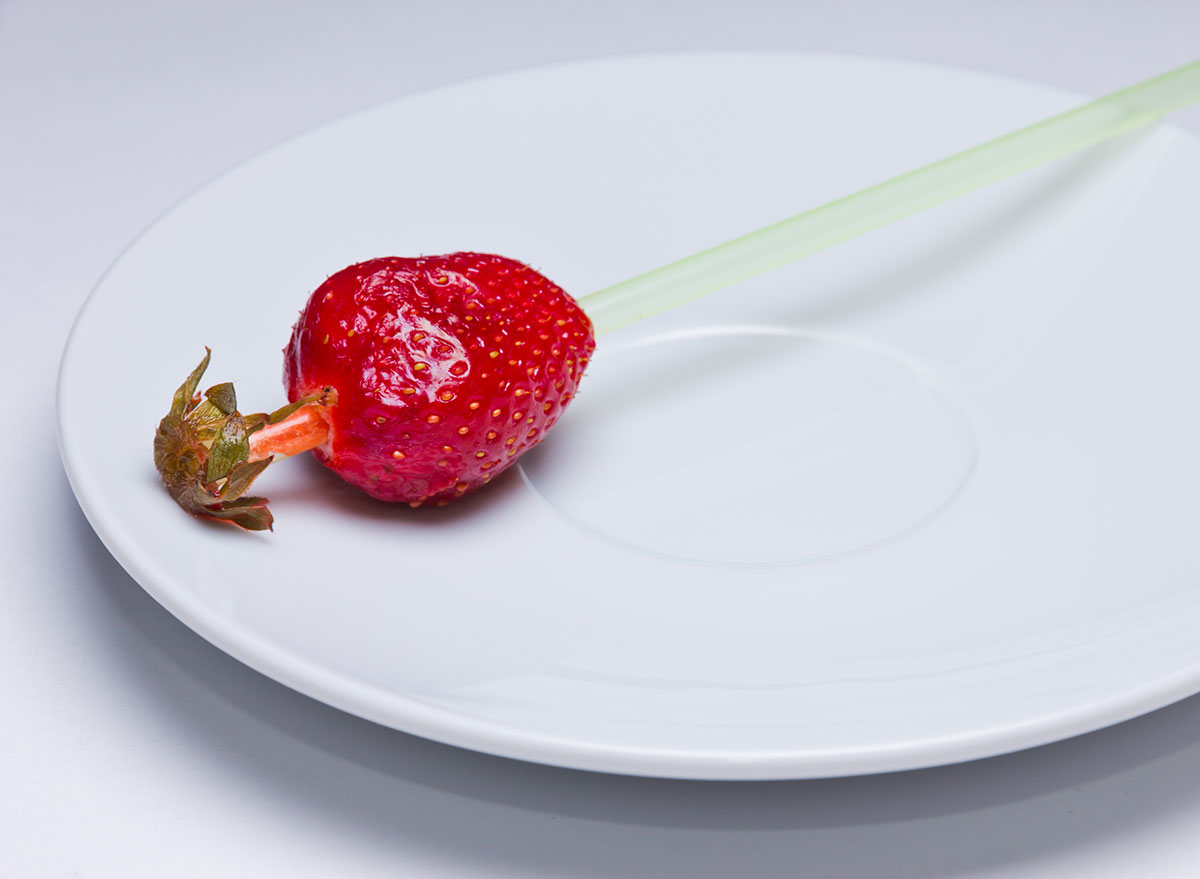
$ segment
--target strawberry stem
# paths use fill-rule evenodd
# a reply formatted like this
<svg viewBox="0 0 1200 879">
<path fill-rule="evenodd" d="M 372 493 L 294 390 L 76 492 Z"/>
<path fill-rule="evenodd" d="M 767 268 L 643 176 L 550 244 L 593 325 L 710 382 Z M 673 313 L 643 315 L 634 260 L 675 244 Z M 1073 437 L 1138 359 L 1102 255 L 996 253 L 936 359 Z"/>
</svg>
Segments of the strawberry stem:
<svg viewBox="0 0 1200 879">
<path fill-rule="evenodd" d="M 322 446 L 329 441 L 330 425 L 327 415 L 328 405 L 319 402 L 304 405 L 293 413 L 276 423 L 265 425 L 250 435 L 248 460 L 276 459 L 295 455 Z"/>
<path fill-rule="evenodd" d="M 328 387 L 270 413 L 244 415 L 237 411 L 236 395 L 231 383 L 216 384 L 201 395 L 196 390 L 209 362 L 211 352 L 206 348 L 206 355 L 175 393 L 171 407 L 157 428 L 154 441 L 154 461 L 166 490 L 181 508 L 198 517 L 226 522 L 247 530 L 272 530 L 273 518 L 265 498 L 245 495 L 258 475 L 278 456 L 292 455 L 328 442 L 329 424 L 325 412 L 336 403 L 336 391 Z"/>
</svg>

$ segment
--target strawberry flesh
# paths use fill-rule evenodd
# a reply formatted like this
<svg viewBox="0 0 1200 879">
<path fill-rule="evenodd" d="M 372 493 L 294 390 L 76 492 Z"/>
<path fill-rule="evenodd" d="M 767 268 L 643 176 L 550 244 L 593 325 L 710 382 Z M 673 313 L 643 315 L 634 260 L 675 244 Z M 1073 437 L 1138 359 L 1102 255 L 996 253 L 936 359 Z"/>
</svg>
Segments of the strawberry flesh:
<svg viewBox="0 0 1200 879">
<path fill-rule="evenodd" d="M 547 278 L 520 262 L 491 254 L 456 253 L 418 258 L 384 257 L 352 265 L 333 275 L 313 293 L 293 329 L 285 354 L 284 381 L 289 400 L 295 401 L 326 388 L 335 389 L 337 402 L 325 414 L 330 426 L 327 441 L 313 450 L 316 457 L 346 480 L 377 499 L 419 504 L 448 502 L 486 484 L 542 439 L 573 397 L 595 344 L 591 322 L 573 298 Z"/>
</svg>

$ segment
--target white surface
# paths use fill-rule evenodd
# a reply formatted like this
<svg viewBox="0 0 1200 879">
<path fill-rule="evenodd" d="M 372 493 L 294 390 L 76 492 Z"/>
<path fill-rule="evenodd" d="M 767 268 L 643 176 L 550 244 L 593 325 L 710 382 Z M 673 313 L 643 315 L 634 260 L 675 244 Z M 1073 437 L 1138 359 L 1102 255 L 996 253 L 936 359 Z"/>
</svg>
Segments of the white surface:
<svg viewBox="0 0 1200 879">
<path fill-rule="evenodd" d="M 921 767 L 1011 751 L 1128 718 L 1200 689 L 1200 549 L 1197 393 L 1190 244 L 1200 205 L 1175 196 L 1200 188 L 1200 139 L 1161 129 L 1121 140 L 601 340 L 576 403 L 523 469 L 445 512 L 381 506 L 347 489 L 309 460 L 272 469 L 256 488 L 276 500 L 279 528 L 269 539 L 203 526 L 177 511 L 149 472 L 146 436 L 205 343 L 217 353 L 204 385 L 235 375 L 248 410 L 280 404 L 278 347 L 298 306 L 331 268 L 379 254 L 487 250 L 528 257 L 568 289 L 586 291 L 809 205 L 1054 113 L 1078 99 L 994 77 L 863 58 L 731 53 L 623 59 L 546 67 L 411 97 L 318 129 L 227 174 L 158 221 L 109 270 L 83 311 L 64 356 L 59 402 L 64 456 L 87 515 L 113 554 L 148 591 L 197 631 L 267 675 L 360 716 L 449 743 L 575 768 L 706 779 L 806 778 Z M 903 120 L 887 151 L 860 147 Z M 805 107 L 804 122 L 772 111 L 790 99 Z M 1127 313 L 1131 278 L 1140 283 L 1137 320 Z M 183 329 L 179 317 L 195 301 L 205 305 Z M 797 165 L 822 173 L 792 180 Z"/>
<path fill-rule="evenodd" d="M 1200 711 L 1194 699 L 1109 730 L 1027 753 L 944 769 L 869 778 L 804 783 L 706 784 L 641 781 L 536 767 L 425 743 L 349 717 L 261 678 L 192 635 L 131 583 L 92 536 L 61 476 L 52 437 L 52 376 L 67 325 L 92 283 L 133 235 L 178 198 L 233 163 L 319 122 L 403 93 L 483 74 L 557 60 L 676 48 L 785 48 L 882 54 L 961 65 L 1097 94 L 1192 57 L 1200 12 L 1192 3 L 849 4 L 827 9 L 761 4 L 660 5 L 611 3 L 570 13 L 558 4 L 441 5 L 434 12 L 364 4 L 329 8 L 127 5 L 111 8 L 10 3 L 0 9 L 1 276 L 11 329 L 3 350 L 11 408 L 24 416 L 4 443 L 11 469 L 4 527 L 7 560 L 0 643 L 6 713 L 0 872 L 18 876 L 403 875 L 438 876 L 1044 876 L 1048 877 L 1191 876 L 1200 853 L 1194 830 L 1200 815 Z M 457 24 L 452 58 L 443 39 L 416 39 Z M 1182 126 L 1200 132 L 1200 115 L 1193 109 L 1177 117 Z"/>
</svg>

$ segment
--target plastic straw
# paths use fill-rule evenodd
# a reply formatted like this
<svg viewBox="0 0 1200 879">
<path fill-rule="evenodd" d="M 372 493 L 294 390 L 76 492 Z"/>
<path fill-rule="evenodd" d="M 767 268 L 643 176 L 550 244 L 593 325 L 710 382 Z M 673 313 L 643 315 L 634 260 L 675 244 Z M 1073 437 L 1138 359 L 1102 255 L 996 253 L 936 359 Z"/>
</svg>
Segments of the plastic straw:
<svg viewBox="0 0 1200 879">
<path fill-rule="evenodd" d="M 1179 108 L 1200 100 L 1200 63 L 1196 62 L 899 176 L 588 295 L 581 302 L 599 334 L 615 330 L 919 212 L 1008 177 L 1146 125 Z"/>
</svg>

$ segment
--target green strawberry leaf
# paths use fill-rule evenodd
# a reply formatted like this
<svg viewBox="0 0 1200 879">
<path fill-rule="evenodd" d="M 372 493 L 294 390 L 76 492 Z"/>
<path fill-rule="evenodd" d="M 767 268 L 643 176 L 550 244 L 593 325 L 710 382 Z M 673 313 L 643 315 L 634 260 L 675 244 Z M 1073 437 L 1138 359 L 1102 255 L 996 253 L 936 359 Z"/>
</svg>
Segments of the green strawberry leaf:
<svg viewBox="0 0 1200 879">
<path fill-rule="evenodd" d="M 236 409 L 236 395 L 231 383 L 222 383 L 209 388 L 201 400 L 196 394 L 196 389 L 209 363 L 211 352 L 207 347 L 205 357 L 175 392 L 170 410 L 159 423 L 154 440 L 154 462 L 165 488 L 180 507 L 195 516 L 228 522 L 246 530 L 271 530 L 273 521 L 265 498 L 243 496 L 257 476 L 270 464 L 270 458 L 250 463 L 247 421 Z"/>
<path fill-rule="evenodd" d="M 180 387 L 176 391 L 174 395 L 171 408 L 168 415 L 181 418 L 196 392 L 197 387 L 210 362 L 211 349 L 205 347 L 206 352 L 205 356 Z"/>
<path fill-rule="evenodd" d="M 212 442 L 205 474 L 205 480 L 211 483 L 225 478 L 233 467 L 247 460 L 249 453 L 249 443 L 241 415 L 234 411 L 221 424 Z"/>
<path fill-rule="evenodd" d="M 222 413 L 228 415 L 237 411 L 237 400 L 233 384 L 227 381 L 214 386 L 205 391 L 204 396 L 216 406 Z"/>
<path fill-rule="evenodd" d="M 246 492 L 257 477 L 271 462 L 270 457 L 251 462 L 240 462 L 231 469 L 224 484 L 219 491 L 219 497 L 221 501 L 231 501 L 239 498 Z"/>
<path fill-rule="evenodd" d="M 232 501 L 206 506 L 203 511 L 197 514 L 201 517 L 227 522 L 248 531 L 273 530 L 273 516 L 267 507 L 267 499 L 259 497 L 246 497 Z"/>
</svg>

